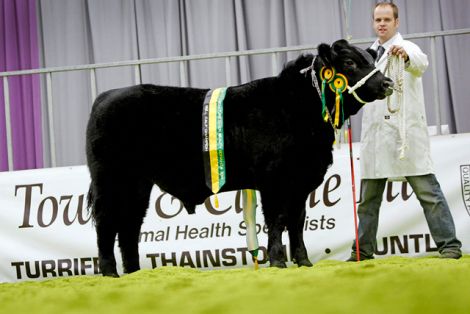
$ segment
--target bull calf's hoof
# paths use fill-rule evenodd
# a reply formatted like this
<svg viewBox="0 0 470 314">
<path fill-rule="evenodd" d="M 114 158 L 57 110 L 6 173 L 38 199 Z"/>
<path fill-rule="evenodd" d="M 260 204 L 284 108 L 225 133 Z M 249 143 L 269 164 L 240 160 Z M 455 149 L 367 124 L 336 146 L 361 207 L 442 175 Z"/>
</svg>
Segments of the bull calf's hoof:
<svg viewBox="0 0 470 314">
<path fill-rule="evenodd" d="M 311 267 L 314 265 L 307 259 L 303 259 L 301 260 L 297 262 L 296 262 L 299 268 L 300 267 Z"/>
<path fill-rule="evenodd" d="M 100 266 L 100 271 L 104 277 L 111 277 L 118 278 L 119 276 L 116 268 L 114 265 L 110 265 L 103 262 L 103 266 L 101 268 Z"/>
<path fill-rule="evenodd" d="M 106 277 L 119 278 L 119 274 L 118 276 L 117 272 L 103 272 L 102 275 Z"/>
<path fill-rule="evenodd" d="M 133 266 L 131 267 L 127 266 L 129 267 L 124 267 L 124 273 L 127 274 L 135 272 L 140 270 L 140 267 L 138 266 Z"/>
<path fill-rule="evenodd" d="M 270 267 L 285 268 L 287 268 L 287 266 L 285 262 L 281 261 L 270 261 Z"/>
</svg>

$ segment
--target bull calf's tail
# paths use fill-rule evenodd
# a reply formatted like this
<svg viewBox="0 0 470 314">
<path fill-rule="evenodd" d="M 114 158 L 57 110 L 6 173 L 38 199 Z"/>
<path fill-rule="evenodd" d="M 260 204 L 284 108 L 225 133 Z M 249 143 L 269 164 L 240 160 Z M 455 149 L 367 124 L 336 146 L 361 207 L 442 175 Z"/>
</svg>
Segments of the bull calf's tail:
<svg viewBox="0 0 470 314">
<path fill-rule="evenodd" d="M 87 196 L 87 209 L 89 213 L 90 209 L 91 207 L 92 209 L 93 204 L 93 190 L 91 184 L 90 185 L 89 190 Z"/>
<path fill-rule="evenodd" d="M 91 183 L 87 194 L 87 211 L 89 214 L 91 209 L 91 215 L 94 223 L 95 221 L 94 203 L 94 201 L 93 187 Z"/>
</svg>

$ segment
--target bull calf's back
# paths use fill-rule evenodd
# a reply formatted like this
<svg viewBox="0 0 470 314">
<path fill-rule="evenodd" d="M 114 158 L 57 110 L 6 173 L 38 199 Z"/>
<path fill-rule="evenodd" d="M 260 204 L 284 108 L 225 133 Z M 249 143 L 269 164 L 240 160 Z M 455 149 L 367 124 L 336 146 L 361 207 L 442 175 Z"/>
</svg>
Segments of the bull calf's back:
<svg viewBox="0 0 470 314">
<path fill-rule="evenodd" d="M 199 89 L 171 87 L 148 85 L 138 85 L 130 87 L 112 90 L 101 94 L 94 103 L 87 131 L 87 153 L 92 158 L 99 158 L 119 160 L 119 163 L 134 161 L 143 162 L 150 159 L 160 159 L 167 155 L 177 156 L 183 154 L 189 150 L 201 150 L 201 125 L 202 103 L 206 91 Z"/>
</svg>

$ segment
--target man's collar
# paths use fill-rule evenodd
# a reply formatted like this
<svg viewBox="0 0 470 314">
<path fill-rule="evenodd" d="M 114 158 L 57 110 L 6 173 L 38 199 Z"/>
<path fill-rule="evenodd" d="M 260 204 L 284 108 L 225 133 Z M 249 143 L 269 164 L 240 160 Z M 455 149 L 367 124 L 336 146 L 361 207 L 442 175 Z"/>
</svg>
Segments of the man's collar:
<svg viewBox="0 0 470 314">
<path fill-rule="evenodd" d="M 380 45 L 384 47 L 386 51 L 392 44 L 396 43 L 396 41 L 400 41 L 403 39 L 400 33 L 398 32 L 386 42 L 382 44 L 380 44 L 379 39 L 375 39 L 377 40 L 372 44 L 371 48 L 375 50 L 377 50 L 378 46 Z"/>
</svg>

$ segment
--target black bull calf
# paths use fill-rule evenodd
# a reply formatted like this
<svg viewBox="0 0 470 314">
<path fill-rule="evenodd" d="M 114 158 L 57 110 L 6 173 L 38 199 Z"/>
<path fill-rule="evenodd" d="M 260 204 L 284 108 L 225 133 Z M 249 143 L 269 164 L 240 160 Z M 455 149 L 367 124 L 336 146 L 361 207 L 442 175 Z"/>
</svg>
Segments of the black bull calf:
<svg viewBox="0 0 470 314">
<path fill-rule="evenodd" d="M 268 229 L 268 253 L 271 266 L 284 267 L 286 258 L 282 248 L 281 233 L 287 227 L 293 260 L 300 266 L 311 266 L 303 240 L 303 225 L 305 218 L 305 205 L 308 195 L 321 184 L 328 167 L 332 164 L 332 147 L 334 140 L 333 124 L 323 121 L 321 96 L 312 82 L 312 64 L 321 87 L 319 72 L 323 66 L 333 68 L 346 76 L 351 87 L 375 69 L 372 54 L 340 40 L 330 46 L 326 44 L 319 45 L 317 58 L 307 53 L 288 63 L 279 75 L 228 88 L 224 103 L 224 134 L 226 169 L 226 183 L 220 192 L 254 188 L 260 192 L 263 212 Z M 122 257 L 124 273 L 139 270 L 138 242 L 142 223 L 148 207 L 151 189 L 154 184 L 182 201 L 188 212 L 193 213 L 196 205 L 204 202 L 212 193 L 205 183 L 202 147 L 202 108 L 207 89 L 169 87 L 144 84 L 125 88 L 111 90 L 99 95 L 93 106 L 87 128 L 86 143 L 87 162 L 92 179 L 88 196 L 88 204 L 92 209 L 97 235 L 100 268 L 104 276 L 117 276 L 114 243 L 117 234 Z M 384 98 L 392 83 L 378 71 L 370 77 L 357 91 L 357 96 L 367 102 Z M 358 111 L 364 105 L 346 91 L 340 122 Z M 325 88 L 326 105 L 330 112 L 334 111 L 335 93 Z"/>
</svg>

